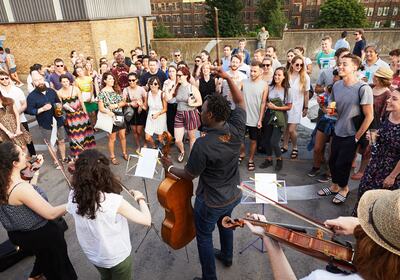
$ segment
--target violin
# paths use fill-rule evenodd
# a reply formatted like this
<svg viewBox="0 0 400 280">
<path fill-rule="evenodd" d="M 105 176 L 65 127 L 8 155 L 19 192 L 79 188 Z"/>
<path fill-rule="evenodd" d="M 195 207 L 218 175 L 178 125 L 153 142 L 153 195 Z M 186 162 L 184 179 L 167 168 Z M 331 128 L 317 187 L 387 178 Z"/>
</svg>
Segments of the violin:
<svg viewBox="0 0 400 280">
<path fill-rule="evenodd" d="M 337 266 L 347 270 L 354 271 L 356 270 L 353 263 L 354 251 L 350 243 L 345 244 L 335 239 L 335 232 L 330 229 L 326 228 L 323 224 L 293 210 L 267 197 L 244 184 L 241 184 L 240 188 L 248 193 L 252 193 L 267 202 L 272 202 L 271 205 L 276 207 L 315 226 L 316 234 L 314 235 L 309 234 L 304 228 L 298 226 L 294 226 L 256 220 L 250 218 L 238 219 L 232 219 L 228 216 L 223 218 L 222 225 L 227 228 L 243 227 L 246 220 L 253 225 L 262 227 L 266 236 L 268 236 L 277 241 L 287 245 L 296 250 L 308 255 L 327 262 L 331 265 Z M 324 238 L 324 232 L 328 233 L 331 238 Z"/>
<path fill-rule="evenodd" d="M 40 160 L 41 162 L 41 158 L 35 155 L 27 162 L 27 167 L 26 167 L 20 172 L 22 180 L 30 181 L 33 177 L 37 170 L 38 171 L 40 169 L 41 165 Z"/>
<path fill-rule="evenodd" d="M 354 251 L 350 244 L 345 245 L 332 240 L 325 240 L 322 233 L 318 229 L 316 236 L 312 236 L 305 231 L 295 227 L 293 228 L 272 223 L 247 218 L 241 219 L 232 219 L 227 216 L 222 219 L 222 225 L 226 228 L 244 227 L 245 223 L 244 222 L 245 220 L 253 225 L 263 227 L 265 235 L 298 251 L 321 260 L 326 261 L 334 265 L 353 271 L 355 271 L 355 268 L 353 264 Z"/>
<path fill-rule="evenodd" d="M 165 217 L 162 223 L 161 232 L 162 240 L 172 248 L 176 250 L 185 246 L 193 240 L 196 234 L 195 227 L 193 209 L 191 202 L 191 198 L 193 194 L 193 182 L 185 179 L 181 179 L 167 172 L 167 169 L 165 178 L 159 185 L 157 192 L 158 201 L 165 210 Z M 172 140 L 172 136 L 168 132 L 164 132 L 162 136 L 164 144 L 162 150 L 163 156 L 168 156 L 170 152 L 170 148 Z"/>
</svg>

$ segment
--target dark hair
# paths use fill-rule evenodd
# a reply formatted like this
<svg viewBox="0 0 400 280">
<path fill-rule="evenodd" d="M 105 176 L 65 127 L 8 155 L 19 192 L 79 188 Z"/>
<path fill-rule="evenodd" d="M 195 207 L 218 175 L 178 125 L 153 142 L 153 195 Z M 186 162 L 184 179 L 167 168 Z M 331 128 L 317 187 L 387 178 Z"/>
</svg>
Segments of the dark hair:
<svg viewBox="0 0 400 280">
<path fill-rule="evenodd" d="M 197 73 L 199 67 L 200 67 L 199 65 L 195 63 L 193 68 L 192 75 L 194 77 L 196 77 L 196 73 Z M 195 57 L 195 61 L 196 59 L 200 59 L 200 63 L 201 61 L 201 57 L 202 56 L 198 55 Z M 185 67 L 189 68 L 186 64 Z"/>
<path fill-rule="evenodd" d="M 38 70 L 42 69 L 42 65 L 40 64 L 36 64 L 38 63 L 34 64 L 30 67 L 30 73 L 32 73 L 34 71 L 40 71 Z"/>
<path fill-rule="evenodd" d="M 341 58 L 350 58 L 354 64 L 358 67 L 360 67 L 360 66 L 362 63 L 361 58 L 356 55 L 350 53 L 345 55 Z"/>
<path fill-rule="evenodd" d="M 272 48 L 275 53 L 276 51 L 276 47 L 271 45 L 268 46 L 264 49 Z"/>
<path fill-rule="evenodd" d="M 4 51 L 8 54 L 10 54 L 10 48 L 5 48 Z"/>
<path fill-rule="evenodd" d="M 281 72 L 282 70 L 284 75 L 284 79 L 281 84 L 281 85 L 284 89 L 284 97 L 285 101 L 286 101 L 288 94 L 288 93 L 290 86 L 288 72 L 285 67 L 281 66 L 281 67 L 276 68 L 274 72 L 272 80 L 270 84 L 271 87 L 275 87 L 276 85 L 276 83 L 274 77 L 276 72 L 280 70 Z"/>
<path fill-rule="evenodd" d="M 8 202 L 8 198 L 7 189 L 10 184 L 11 180 L 11 175 L 13 168 L 13 161 L 19 161 L 19 153 L 16 145 L 12 142 L 6 142 L 0 143 L 0 204 L 5 204 Z"/>
<path fill-rule="evenodd" d="M 0 70 L 0 76 L 8 76 L 9 78 L 9 75 L 6 71 Z"/>
<path fill-rule="evenodd" d="M 190 79 L 191 77 L 189 68 L 185 67 L 183 67 L 176 70 L 178 71 L 176 72 L 181 71 L 183 75 L 187 76 L 187 82 L 190 82 Z M 176 87 L 175 91 L 173 95 L 173 97 L 177 97 L 176 96 L 181 85 L 179 82 Z"/>
<path fill-rule="evenodd" d="M 216 122 L 226 121 L 229 117 L 231 112 L 230 103 L 226 98 L 221 95 L 209 95 L 206 100 L 207 102 L 207 111 L 212 113 L 212 115 Z"/>
<path fill-rule="evenodd" d="M 226 46 L 225 44 L 223 48 L 227 48 L 227 47 L 231 49 L 232 51 L 232 46 L 228 44 Z"/>
<path fill-rule="evenodd" d="M 59 81 L 61 84 L 62 79 L 66 79 L 65 78 L 69 80 L 71 84 L 72 84 L 68 75 L 64 74 L 62 74 L 61 76 L 60 74 Z"/>
<path fill-rule="evenodd" d="M 389 280 L 395 280 L 400 279 L 400 256 L 397 255 L 387 250 L 379 245 L 367 235 L 359 224 L 354 230 L 354 236 L 356 240 L 356 245 L 353 264 L 356 266 L 357 272 L 363 279 L 368 280 L 382 279 Z"/>
<path fill-rule="evenodd" d="M 364 40 L 365 40 L 364 31 L 363 29 L 359 29 L 354 32 L 356 32 L 360 34 L 361 34 L 361 38 Z"/>
<path fill-rule="evenodd" d="M 77 69 L 81 68 L 80 69 L 84 70 L 85 69 L 81 66 L 76 66 L 75 65 L 74 70 L 72 74 L 76 77 L 78 77 L 77 70 Z"/>
<path fill-rule="evenodd" d="M 148 59 L 149 61 L 150 57 L 147 55 L 143 55 L 142 58 L 142 62 L 144 59 Z"/>
<path fill-rule="evenodd" d="M 392 50 L 389 52 L 389 56 L 400 56 L 400 49 L 396 49 Z"/>
<path fill-rule="evenodd" d="M 154 62 L 158 63 L 158 60 L 154 58 L 149 58 L 149 62 L 148 60 L 149 64 L 150 62 Z"/>
<path fill-rule="evenodd" d="M 234 60 L 232 59 L 235 58 L 239 59 L 240 62 L 242 62 L 242 58 L 237 54 L 233 54 L 235 55 L 232 55 L 230 61 Z"/>
<path fill-rule="evenodd" d="M 189 68 L 188 64 L 184 61 L 181 61 L 177 63 L 177 68 L 178 70 L 180 65 L 184 65 L 184 67 Z"/>
<path fill-rule="evenodd" d="M 117 54 L 118 52 L 116 49 L 114 52 L 113 50 L 113 54 L 112 52 L 113 56 L 115 56 L 116 52 Z"/>
<path fill-rule="evenodd" d="M 121 48 L 119 48 L 115 51 L 119 52 L 123 52 L 125 51 Z"/>
<path fill-rule="evenodd" d="M 303 55 L 305 52 L 305 48 L 302 46 L 295 46 L 297 47 L 293 48 L 299 50 Z"/>
<path fill-rule="evenodd" d="M 57 58 L 54 60 L 54 64 L 58 63 L 59 62 L 65 63 L 64 62 L 61 58 Z"/>
<path fill-rule="evenodd" d="M 72 50 L 70 54 L 71 59 L 73 57 L 73 53 L 77 51 L 76 50 Z"/>
<path fill-rule="evenodd" d="M 153 76 L 149 78 L 147 84 L 147 85 L 150 90 L 150 85 L 154 83 L 155 82 L 159 83 L 158 84 L 158 88 L 161 89 L 161 84 L 159 78 L 157 76 Z"/>
<path fill-rule="evenodd" d="M 346 38 L 348 36 L 348 32 L 347 31 L 343 31 L 341 34 L 341 38 Z"/>
<path fill-rule="evenodd" d="M 335 55 L 334 56 L 338 58 L 339 58 L 340 55 L 345 52 L 349 52 L 350 51 L 349 49 L 342 47 L 344 48 L 339 48 L 335 51 Z"/>
<path fill-rule="evenodd" d="M 128 78 L 132 76 L 134 76 L 137 80 L 138 78 L 138 74 L 134 72 L 130 72 L 127 76 Z"/>
<path fill-rule="evenodd" d="M 161 59 L 166 59 L 164 60 L 168 61 L 168 58 L 165 56 L 160 56 L 159 60 L 161 61 Z"/>
<path fill-rule="evenodd" d="M 77 204 L 77 214 L 94 220 L 96 216 L 96 211 L 100 208 L 100 204 L 103 200 L 101 193 L 114 193 L 119 194 L 122 190 L 120 183 L 112 172 L 111 172 L 109 159 L 102 153 L 95 149 L 89 149 L 82 152 L 79 156 L 75 164 L 75 170 L 72 179 L 72 184 L 74 193 L 72 201 Z"/>
<path fill-rule="evenodd" d="M 250 66 L 257 66 L 261 68 L 263 68 L 262 62 L 256 61 L 258 60 L 253 59 L 250 64 Z"/>
<path fill-rule="evenodd" d="M 108 76 L 112 76 L 114 79 L 114 83 L 113 88 L 116 93 L 120 93 L 121 91 L 116 78 L 115 77 L 112 73 L 108 71 L 108 72 L 103 73 L 102 78 L 102 87 L 103 89 L 106 85 L 106 83 L 105 82 L 108 77 Z"/>
<path fill-rule="evenodd" d="M 390 87 L 392 83 L 391 84 L 391 79 L 382 78 L 382 77 L 375 76 L 375 80 L 376 79 L 380 82 L 378 83 L 384 87 Z"/>
</svg>

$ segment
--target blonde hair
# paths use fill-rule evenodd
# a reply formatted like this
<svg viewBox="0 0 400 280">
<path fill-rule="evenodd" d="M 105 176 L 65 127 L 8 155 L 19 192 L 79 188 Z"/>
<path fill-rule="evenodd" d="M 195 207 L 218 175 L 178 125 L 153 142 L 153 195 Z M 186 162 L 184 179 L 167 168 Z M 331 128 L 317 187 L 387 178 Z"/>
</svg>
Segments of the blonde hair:
<svg viewBox="0 0 400 280">
<path fill-rule="evenodd" d="M 300 87 L 303 92 L 303 94 L 306 90 L 306 81 L 307 83 L 306 75 L 307 75 L 306 71 L 306 67 L 304 57 L 300 55 L 297 55 L 292 59 L 288 73 L 289 71 L 289 78 L 290 78 L 294 71 L 293 66 L 297 60 L 301 60 L 303 64 L 303 65 L 299 73 L 300 77 Z"/>
</svg>

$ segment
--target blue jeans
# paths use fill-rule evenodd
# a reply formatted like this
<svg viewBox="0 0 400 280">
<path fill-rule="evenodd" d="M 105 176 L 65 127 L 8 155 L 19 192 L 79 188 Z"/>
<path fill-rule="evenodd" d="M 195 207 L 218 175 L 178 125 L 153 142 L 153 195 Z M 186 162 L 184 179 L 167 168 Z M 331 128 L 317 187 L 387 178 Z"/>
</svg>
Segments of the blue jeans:
<svg viewBox="0 0 400 280">
<path fill-rule="evenodd" d="M 240 203 L 240 199 L 226 206 L 219 208 L 212 208 L 207 206 L 201 196 L 197 196 L 195 201 L 194 210 L 195 215 L 196 237 L 199 256 L 202 269 L 202 280 L 213 280 L 217 279 L 216 275 L 215 260 L 213 247 L 212 233 L 214 229 L 217 222 L 219 232 L 221 248 L 221 252 L 226 260 L 231 260 L 233 255 L 233 230 L 224 228 L 221 223 L 223 217 L 230 216 L 236 205 Z"/>
</svg>

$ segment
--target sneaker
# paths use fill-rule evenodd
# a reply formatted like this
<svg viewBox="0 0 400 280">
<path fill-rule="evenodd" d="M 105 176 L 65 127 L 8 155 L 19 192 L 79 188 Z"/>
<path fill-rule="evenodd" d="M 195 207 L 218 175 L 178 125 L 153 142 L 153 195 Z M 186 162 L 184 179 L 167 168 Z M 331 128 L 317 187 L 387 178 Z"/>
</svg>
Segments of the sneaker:
<svg viewBox="0 0 400 280">
<path fill-rule="evenodd" d="M 312 168 L 310 171 L 307 175 L 310 177 L 314 177 L 319 174 L 320 170 L 319 168 L 313 167 Z"/>
<path fill-rule="evenodd" d="M 282 159 L 277 159 L 276 162 L 275 171 L 279 171 L 281 170 L 283 166 L 283 162 Z"/>
<path fill-rule="evenodd" d="M 324 174 L 320 176 L 317 180 L 317 181 L 321 183 L 325 183 L 330 182 L 332 178 L 331 177 L 330 175 Z"/>
<path fill-rule="evenodd" d="M 222 253 L 219 249 L 214 248 L 214 254 L 215 258 L 222 262 L 223 263 L 225 267 L 228 267 L 232 266 L 232 259 L 229 259 L 231 260 L 225 258 Z"/>
<path fill-rule="evenodd" d="M 267 160 L 267 159 L 258 167 L 264 169 L 269 167 L 273 165 L 273 164 L 272 160 Z"/>
</svg>

